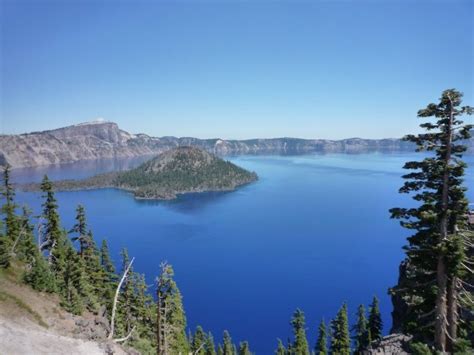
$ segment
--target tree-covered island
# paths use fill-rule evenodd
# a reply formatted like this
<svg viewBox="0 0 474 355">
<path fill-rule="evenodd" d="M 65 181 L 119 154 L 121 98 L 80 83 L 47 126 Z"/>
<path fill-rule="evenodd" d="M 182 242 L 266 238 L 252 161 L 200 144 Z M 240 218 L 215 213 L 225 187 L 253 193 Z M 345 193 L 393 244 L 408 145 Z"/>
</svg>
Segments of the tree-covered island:
<svg viewBox="0 0 474 355">
<path fill-rule="evenodd" d="M 55 190 L 60 191 L 108 188 L 116 188 L 132 192 L 137 199 L 148 199 L 167 200 L 174 199 L 180 194 L 214 191 L 231 191 L 240 186 L 256 181 L 258 177 L 254 172 L 250 172 L 230 162 L 217 157 L 201 149 L 193 147 L 179 147 L 163 153 L 135 168 L 124 172 L 111 172 L 80 180 L 63 180 L 52 182 Z M 40 185 L 35 183 L 22 185 L 21 188 L 27 191 L 40 190 Z"/>
</svg>

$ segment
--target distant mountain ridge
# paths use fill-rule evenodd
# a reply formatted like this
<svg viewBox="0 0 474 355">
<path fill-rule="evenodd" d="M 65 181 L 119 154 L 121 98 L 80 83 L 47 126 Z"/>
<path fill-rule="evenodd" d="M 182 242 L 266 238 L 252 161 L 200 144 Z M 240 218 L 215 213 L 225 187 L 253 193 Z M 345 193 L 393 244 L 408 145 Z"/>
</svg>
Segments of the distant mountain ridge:
<svg viewBox="0 0 474 355">
<path fill-rule="evenodd" d="M 339 140 L 284 138 L 237 140 L 209 139 L 202 139 L 187 137 L 154 137 L 144 134 L 132 134 L 120 129 L 116 123 L 101 120 L 45 131 L 14 135 L 0 135 L 0 165 L 10 164 L 13 168 L 30 167 L 53 164 L 71 163 L 77 161 L 110 158 L 132 157 L 160 153 L 181 146 L 193 146 L 201 148 L 220 156 L 254 154 L 280 154 L 337 153 L 394 152 L 414 151 L 414 146 L 410 143 L 404 142 L 399 139 L 365 139 L 355 138 Z M 469 140 L 470 151 L 474 152 L 474 140 Z"/>
</svg>

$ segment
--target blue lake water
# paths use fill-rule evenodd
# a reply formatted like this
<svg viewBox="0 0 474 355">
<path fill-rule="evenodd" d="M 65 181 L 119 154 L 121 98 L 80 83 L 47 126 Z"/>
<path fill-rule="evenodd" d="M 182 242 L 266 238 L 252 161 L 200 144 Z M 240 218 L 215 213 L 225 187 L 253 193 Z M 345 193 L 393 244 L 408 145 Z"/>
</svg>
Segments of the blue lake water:
<svg viewBox="0 0 474 355">
<path fill-rule="evenodd" d="M 399 264 L 403 257 L 402 249 L 407 233 L 395 221 L 389 219 L 388 208 L 412 204 L 408 198 L 397 193 L 402 183 L 403 163 L 419 156 L 412 154 L 362 154 L 358 155 L 266 156 L 236 157 L 232 161 L 259 174 L 259 181 L 231 193 L 212 193 L 184 196 L 175 201 L 165 202 L 136 201 L 130 194 L 112 189 L 57 193 L 63 223 L 68 229 L 73 225 L 74 211 L 78 203 L 85 205 L 96 240 L 108 239 L 114 260 L 119 263 L 119 249 L 127 247 L 131 256 L 136 257 L 135 270 L 146 274 L 150 285 L 158 272 L 159 263 L 165 259 L 174 266 L 178 284 L 182 292 L 189 325 L 193 330 L 198 323 L 220 340 L 223 329 L 229 330 L 234 341 L 249 340 L 252 349 L 259 354 L 272 354 L 279 337 L 285 341 L 291 334 L 289 321 L 294 310 L 300 308 L 305 311 L 310 345 L 314 346 L 318 323 L 323 318 L 331 320 L 343 301 L 347 301 L 352 320 L 359 303 L 368 304 L 374 294 L 379 296 L 387 332 L 391 324 L 391 303 L 386 290 L 397 282 Z M 138 164 L 141 160 L 87 162 L 48 168 L 15 170 L 13 176 L 19 182 L 38 180 L 47 172 L 51 178 L 80 178 L 101 172 L 127 168 Z M 18 193 L 18 199 L 39 211 L 41 200 L 38 193 Z M 474 172 L 469 168 L 466 185 L 474 189 Z M 469 200 L 474 201 L 473 191 L 468 191 Z M 474 166 L 474 156 L 465 159 Z"/>
</svg>

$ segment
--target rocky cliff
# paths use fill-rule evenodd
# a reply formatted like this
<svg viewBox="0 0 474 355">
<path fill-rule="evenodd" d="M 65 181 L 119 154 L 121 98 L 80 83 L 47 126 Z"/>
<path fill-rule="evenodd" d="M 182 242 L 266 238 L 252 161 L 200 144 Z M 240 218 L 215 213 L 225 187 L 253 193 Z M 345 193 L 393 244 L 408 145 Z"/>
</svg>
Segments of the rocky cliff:
<svg viewBox="0 0 474 355">
<path fill-rule="evenodd" d="M 343 153 L 386 152 L 393 152 L 410 151 L 414 149 L 412 144 L 396 139 L 387 139 L 373 140 L 356 138 L 340 140 L 305 139 L 287 138 L 240 140 L 207 139 L 166 137 L 152 137 L 145 134 L 134 135 L 120 129 L 117 124 L 112 122 L 97 121 L 46 131 L 15 135 L 0 135 L 0 165 L 10 164 L 14 168 L 66 163 L 84 160 L 130 157 L 151 154 L 156 154 L 180 146 L 196 146 L 218 155 L 257 154 L 300 154 L 320 152 Z M 470 141 L 470 149 L 474 152 L 474 141 Z"/>
</svg>

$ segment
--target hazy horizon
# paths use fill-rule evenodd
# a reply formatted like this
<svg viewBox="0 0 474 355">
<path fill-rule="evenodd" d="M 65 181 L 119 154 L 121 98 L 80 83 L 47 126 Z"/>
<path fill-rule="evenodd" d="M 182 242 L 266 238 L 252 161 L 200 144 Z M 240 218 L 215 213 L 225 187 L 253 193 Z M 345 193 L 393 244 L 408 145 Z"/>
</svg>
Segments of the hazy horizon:
<svg viewBox="0 0 474 355">
<path fill-rule="evenodd" d="M 1 133 L 12 134 L 53 129 L 103 117 L 131 133 L 144 133 L 154 136 L 185 136 L 203 138 L 243 139 L 284 137 L 338 139 L 353 137 L 370 138 L 396 138 L 419 131 L 416 111 L 438 98 L 444 89 L 455 88 L 465 93 L 465 104 L 473 103 L 473 3 L 469 1 L 408 2 L 403 0 L 382 2 L 268 1 L 218 3 L 210 1 L 105 2 L 101 1 L 60 2 L 59 1 L 1 1 Z M 452 39 L 456 41 L 452 48 L 444 48 Z"/>
</svg>

